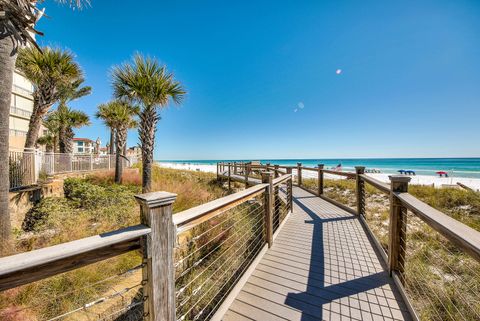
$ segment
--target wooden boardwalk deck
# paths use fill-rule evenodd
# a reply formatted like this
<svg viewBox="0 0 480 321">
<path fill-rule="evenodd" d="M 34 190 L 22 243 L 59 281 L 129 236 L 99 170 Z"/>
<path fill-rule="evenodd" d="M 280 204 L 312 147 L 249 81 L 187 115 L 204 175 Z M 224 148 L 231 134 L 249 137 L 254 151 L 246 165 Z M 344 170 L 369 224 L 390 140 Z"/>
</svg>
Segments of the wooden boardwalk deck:
<svg viewBox="0 0 480 321">
<path fill-rule="evenodd" d="M 297 187 L 294 190 L 294 211 L 279 233 L 272 246 L 261 260 L 223 317 L 225 321 L 248 320 L 300 320 L 304 321 L 315 320 L 411 320 L 410 315 L 400 295 L 382 263 L 381 259 L 368 238 L 359 220 L 353 215 Z"/>
</svg>

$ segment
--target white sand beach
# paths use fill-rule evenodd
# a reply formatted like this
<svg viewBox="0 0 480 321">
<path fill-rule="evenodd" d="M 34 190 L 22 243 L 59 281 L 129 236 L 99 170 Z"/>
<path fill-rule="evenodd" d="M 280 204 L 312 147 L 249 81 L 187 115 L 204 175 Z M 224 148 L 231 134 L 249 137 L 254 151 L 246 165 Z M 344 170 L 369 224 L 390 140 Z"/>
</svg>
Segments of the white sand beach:
<svg viewBox="0 0 480 321">
<path fill-rule="evenodd" d="M 414 176 L 408 176 L 412 178 L 410 184 L 421 185 L 429 185 L 438 188 L 450 186 L 457 186 L 457 183 L 461 183 L 476 191 L 480 191 L 480 178 L 452 177 L 442 177 L 426 175 L 416 175 Z M 159 162 L 158 164 L 162 167 L 176 169 L 198 171 L 216 173 L 216 165 L 206 164 L 182 163 Z M 368 175 L 383 182 L 389 183 L 389 176 L 393 174 L 383 173 L 369 173 Z M 340 178 L 342 177 L 332 175 L 330 178 Z"/>
</svg>

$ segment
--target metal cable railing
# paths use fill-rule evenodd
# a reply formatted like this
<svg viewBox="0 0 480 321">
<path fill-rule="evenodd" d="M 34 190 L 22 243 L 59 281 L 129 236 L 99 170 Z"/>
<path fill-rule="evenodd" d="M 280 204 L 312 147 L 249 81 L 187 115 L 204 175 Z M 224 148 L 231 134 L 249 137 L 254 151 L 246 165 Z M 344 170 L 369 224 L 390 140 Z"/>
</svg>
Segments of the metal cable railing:
<svg viewBox="0 0 480 321">
<path fill-rule="evenodd" d="M 265 244 L 265 215 L 264 192 L 250 198 L 212 218 L 178 235 L 179 244 L 175 250 L 175 284 L 176 312 L 178 320 L 207 320 L 216 310 L 224 298 Z"/>
<path fill-rule="evenodd" d="M 480 263 L 462 251 L 446 238 L 441 235 L 412 213 L 409 211 L 405 216 L 403 225 L 406 229 L 402 233 L 399 276 L 412 303 L 421 320 L 480 320 Z"/>
<path fill-rule="evenodd" d="M 37 321 L 46 320 L 50 321 L 76 318 L 79 314 L 87 314 L 93 316 L 95 320 L 103 319 L 107 320 L 115 314 L 105 308 L 97 307 L 102 304 L 105 303 L 113 304 L 111 302 L 120 298 L 122 302 L 111 305 L 114 307 L 127 311 L 134 307 L 132 307 L 126 310 L 126 299 L 136 298 L 136 294 L 130 294 L 130 292 L 140 290 L 142 285 L 139 279 L 132 285 L 128 285 L 120 289 L 113 289 L 114 284 L 120 284 L 131 278 L 135 278 L 135 272 L 140 271 L 144 266 L 138 265 L 129 269 L 83 286 L 68 290 L 56 295 L 49 295 L 48 298 L 35 298 L 33 304 L 23 305 L 19 308 L 11 309 L 10 313 L 12 317 L 19 316 L 24 312 L 30 311 L 36 311 Z M 92 298 L 92 294 L 98 294 L 103 292 L 111 292 L 112 293 Z M 45 287 L 45 291 L 51 291 L 48 284 L 38 286 Z M 135 306 L 143 304 L 140 296 L 137 301 Z M 118 310 L 116 315 L 119 315 Z"/>
<path fill-rule="evenodd" d="M 388 194 L 380 192 L 372 185 L 362 180 L 365 192 L 360 195 L 362 198 L 362 204 L 364 204 L 364 208 L 362 213 L 369 230 L 371 231 L 385 253 L 388 254 L 389 223 L 390 209 L 390 200 Z"/>
<path fill-rule="evenodd" d="M 289 201 L 292 190 L 289 186 L 288 181 L 284 181 L 279 184 L 274 185 L 274 201 L 273 224 L 273 232 L 275 233 L 283 222 L 290 211 L 291 213 L 291 205 Z"/>
</svg>

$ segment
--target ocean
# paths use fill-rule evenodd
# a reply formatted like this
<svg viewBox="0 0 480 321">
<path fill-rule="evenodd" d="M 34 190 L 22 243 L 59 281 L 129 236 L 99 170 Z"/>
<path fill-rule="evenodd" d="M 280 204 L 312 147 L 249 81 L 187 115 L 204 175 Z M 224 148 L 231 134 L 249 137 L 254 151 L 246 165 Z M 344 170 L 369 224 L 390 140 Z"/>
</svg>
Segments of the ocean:
<svg viewBox="0 0 480 321">
<path fill-rule="evenodd" d="M 450 177 L 457 177 L 480 178 L 480 158 L 363 158 L 349 159 L 344 159 L 254 159 L 266 163 L 285 165 L 296 165 L 298 162 L 307 167 L 314 167 L 318 164 L 324 164 L 326 168 L 331 168 L 341 164 L 344 171 L 353 171 L 355 166 L 364 166 L 370 169 L 376 169 L 384 173 L 393 174 L 398 173 L 398 170 L 411 170 L 415 171 L 417 175 L 426 175 L 437 176 L 436 171 L 447 171 Z M 234 162 L 248 161 L 250 160 L 158 160 L 158 162 L 180 163 L 201 164 L 215 164 L 220 161 Z"/>
</svg>

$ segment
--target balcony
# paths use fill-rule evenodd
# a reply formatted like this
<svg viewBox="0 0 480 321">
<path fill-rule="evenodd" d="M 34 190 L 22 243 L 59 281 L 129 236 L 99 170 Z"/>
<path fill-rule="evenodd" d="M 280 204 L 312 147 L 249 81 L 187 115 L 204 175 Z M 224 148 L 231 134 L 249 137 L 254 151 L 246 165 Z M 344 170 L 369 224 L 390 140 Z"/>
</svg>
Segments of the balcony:
<svg viewBox="0 0 480 321">
<path fill-rule="evenodd" d="M 32 97 L 33 90 L 31 89 L 24 88 L 14 84 L 12 87 L 12 91 L 15 95 L 16 94 L 29 98 L 33 98 Z"/>
<path fill-rule="evenodd" d="M 14 129 L 10 129 L 9 131 L 9 135 L 11 136 L 22 137 L 26 137 L 27 133 L 27 131 L 18 130 Z"/>
<path fill-rule="evenodd" d="M 11 106 L 10 110 L 10 114 L 13 115 L 27 119 L 30 119 L 32 112 L 24 109 L 18 108 L 14 106 Z"/>
</svg>

